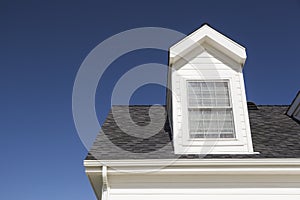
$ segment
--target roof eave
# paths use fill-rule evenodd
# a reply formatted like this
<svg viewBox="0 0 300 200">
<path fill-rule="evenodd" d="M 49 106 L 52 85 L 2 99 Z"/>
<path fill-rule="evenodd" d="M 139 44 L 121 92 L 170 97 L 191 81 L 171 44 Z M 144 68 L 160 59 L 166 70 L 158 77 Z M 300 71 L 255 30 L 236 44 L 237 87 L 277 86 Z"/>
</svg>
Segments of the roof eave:
<svg viewBox="0 0 300 200">
<path fill-rule="evenodd" d="M 85 169 L 89 169 L 97 167 L 99 175 L 101 172 L 101 166 L 108 166 L 107 173 L 112 174 L 125 173 L 148 173 L 149 171 L 160 174 L 300 174 L 300 159 L 289 158 L 287 159 L 212 159 L 200 160 L 182 159 L 178 160 L 166 159 L 153 159 L 131 160 L 84 160 Z"/>
</svg>

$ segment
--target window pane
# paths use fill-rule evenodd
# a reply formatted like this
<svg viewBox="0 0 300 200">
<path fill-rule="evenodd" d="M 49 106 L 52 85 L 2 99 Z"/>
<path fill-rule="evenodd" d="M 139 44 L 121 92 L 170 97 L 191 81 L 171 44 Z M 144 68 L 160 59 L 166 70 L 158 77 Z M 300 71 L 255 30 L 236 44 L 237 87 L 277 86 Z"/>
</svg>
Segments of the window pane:
<svg viewBox="0 0 300 200">
<path fill-rule="evenodd" d="M 226 82 L 188 82 L 188 106 L 191 107 L 228 107 L 230 106 L 229 95 L 228 83 Z"/>
<path fill-rule="evenodd" d="M 191 137 L 195 137 L 206 138 L 206 137 L 213 138 L 222 138 L 226 137 L 221 135 L 227 134 L 226 138 L 233 138 L 234 136 L 234 130 L 233 119 L 232 110 L 230 109 L 222 110 L 224 109 L 215 109 L 205 110 L 201 109 L 195 110 L 191 109 L 193 110 L 189 110 L 189 128 Z M 201 136 L 194 136 L 196 135 L 203 135 Z"/>
<path fill-rule="evenodd" d="M 228 98 L 226 99 L 216 99 L 216 106 L 225 107 L 230 106 Z"/>
<path fill-rule="evenodd" d="M 188 92 L 189 120 L 189 129 L 191 138 L 234 138 L 235 136 L 233 117 L 232 108 L 230 104 L 228 82 L 208 82 L 196 81 L 194 82 L 188 82 L 187 86 Z"/>
</svg>

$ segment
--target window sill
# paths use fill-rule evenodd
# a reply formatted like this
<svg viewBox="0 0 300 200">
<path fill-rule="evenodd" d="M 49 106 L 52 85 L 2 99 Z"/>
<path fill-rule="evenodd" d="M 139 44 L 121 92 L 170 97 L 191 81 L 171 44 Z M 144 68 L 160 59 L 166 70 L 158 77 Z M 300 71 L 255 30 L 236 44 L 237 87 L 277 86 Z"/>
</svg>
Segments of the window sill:
<svg viewBox="0 0 300 200">
<path fill-rule="evenodd" d="M 183 142 L 183 146 L 187 146 L 186 147 L 193 145 L 192 146 L 227 146 L 244 146 L 246 145 L 245 142 L 240 141 L 237 139 L 225 138 L 219 139 L 215 139 L 210 138 L 206 139 L 188 139 L 184 141 Z"/>
</svg>

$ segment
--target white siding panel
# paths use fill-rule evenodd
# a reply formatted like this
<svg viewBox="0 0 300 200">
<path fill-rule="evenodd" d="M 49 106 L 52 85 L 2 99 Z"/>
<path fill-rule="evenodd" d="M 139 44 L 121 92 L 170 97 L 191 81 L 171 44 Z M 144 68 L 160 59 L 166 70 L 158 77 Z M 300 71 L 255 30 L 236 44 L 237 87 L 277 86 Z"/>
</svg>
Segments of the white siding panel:
<svg viewBox="0 0 300 200">
<path fill-rule="evenodd" d="M 268 195 L 264 194 L 260 195 L 255 195 L 246 193 L 237 195 L 231 194 L 222 194 L 216 195 L 210 194 L 212 195 L 201 195 L 189 194 L 185 192 L 182 193 L 184 194 L 167 194 L 155 195 L 151 194 L 143 195 L 111 195 L 110 199 L 113 200 L 122 200 L 126 199 L 135 200 L 142 200 L 140 199 L 147 200 L 178 200 L 187 200 L 185 199 L 194 200 L 204 199 L 207 200 L 242 200 L 240 199 L 247 200 L 259 199 L 262 200 L 298 200 L 300 199 L 300 195 L 291 195 L 287 194 L 281 195 Z M 288 194 L 288 191 L 284 192 Z M 239 193 L 243 193 L 242 191 Z"/>
<path fill-rule="evenodd" d="M 217 64 L 223 64 L 221 61 L 213 57 L 195 57 L 193 60 L 189 61 L 190 63 L 201 64 L 213 63 L 214 65 L 214 63 Z"/>
<path fill-rule="evenodd" d="M 293 200 L 298 200 L 300 197 L 300 179 L 299 175 L 216 175 L 201 175 L 195 174 L 191 175 L 187 174 L 183 175 L 156 175 L 151 173 L 147 175 L 134 174 L 122 176 L 113 176 L 109 177 L 110 186 L 109 195 L 110 200 L 136 199 L 151 200 L 156 199 L 161 200 L 170 199 L 189 199 L 194 200 L 198 199 L 221 200 L 228 199 L 232 200 L 249 199 L 255 198 L 263 200 L 280 200 L 284 199 Z"/>
</svg>

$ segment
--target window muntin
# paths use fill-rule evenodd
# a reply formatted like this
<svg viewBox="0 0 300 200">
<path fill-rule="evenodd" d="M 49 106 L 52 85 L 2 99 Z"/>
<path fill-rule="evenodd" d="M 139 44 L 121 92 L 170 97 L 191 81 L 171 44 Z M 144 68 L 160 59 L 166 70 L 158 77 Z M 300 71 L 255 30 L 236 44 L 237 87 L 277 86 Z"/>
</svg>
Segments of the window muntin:
<svg viewBox="0 0 300 200">
<path fill-rule="evenodd" d="M 228 81 L 187 81 L 188 108 L 189 134 L 190 138 L 235 138 L 235 133 L 232 107 L 230 99 L 230 94 Z"/>
</svg>

